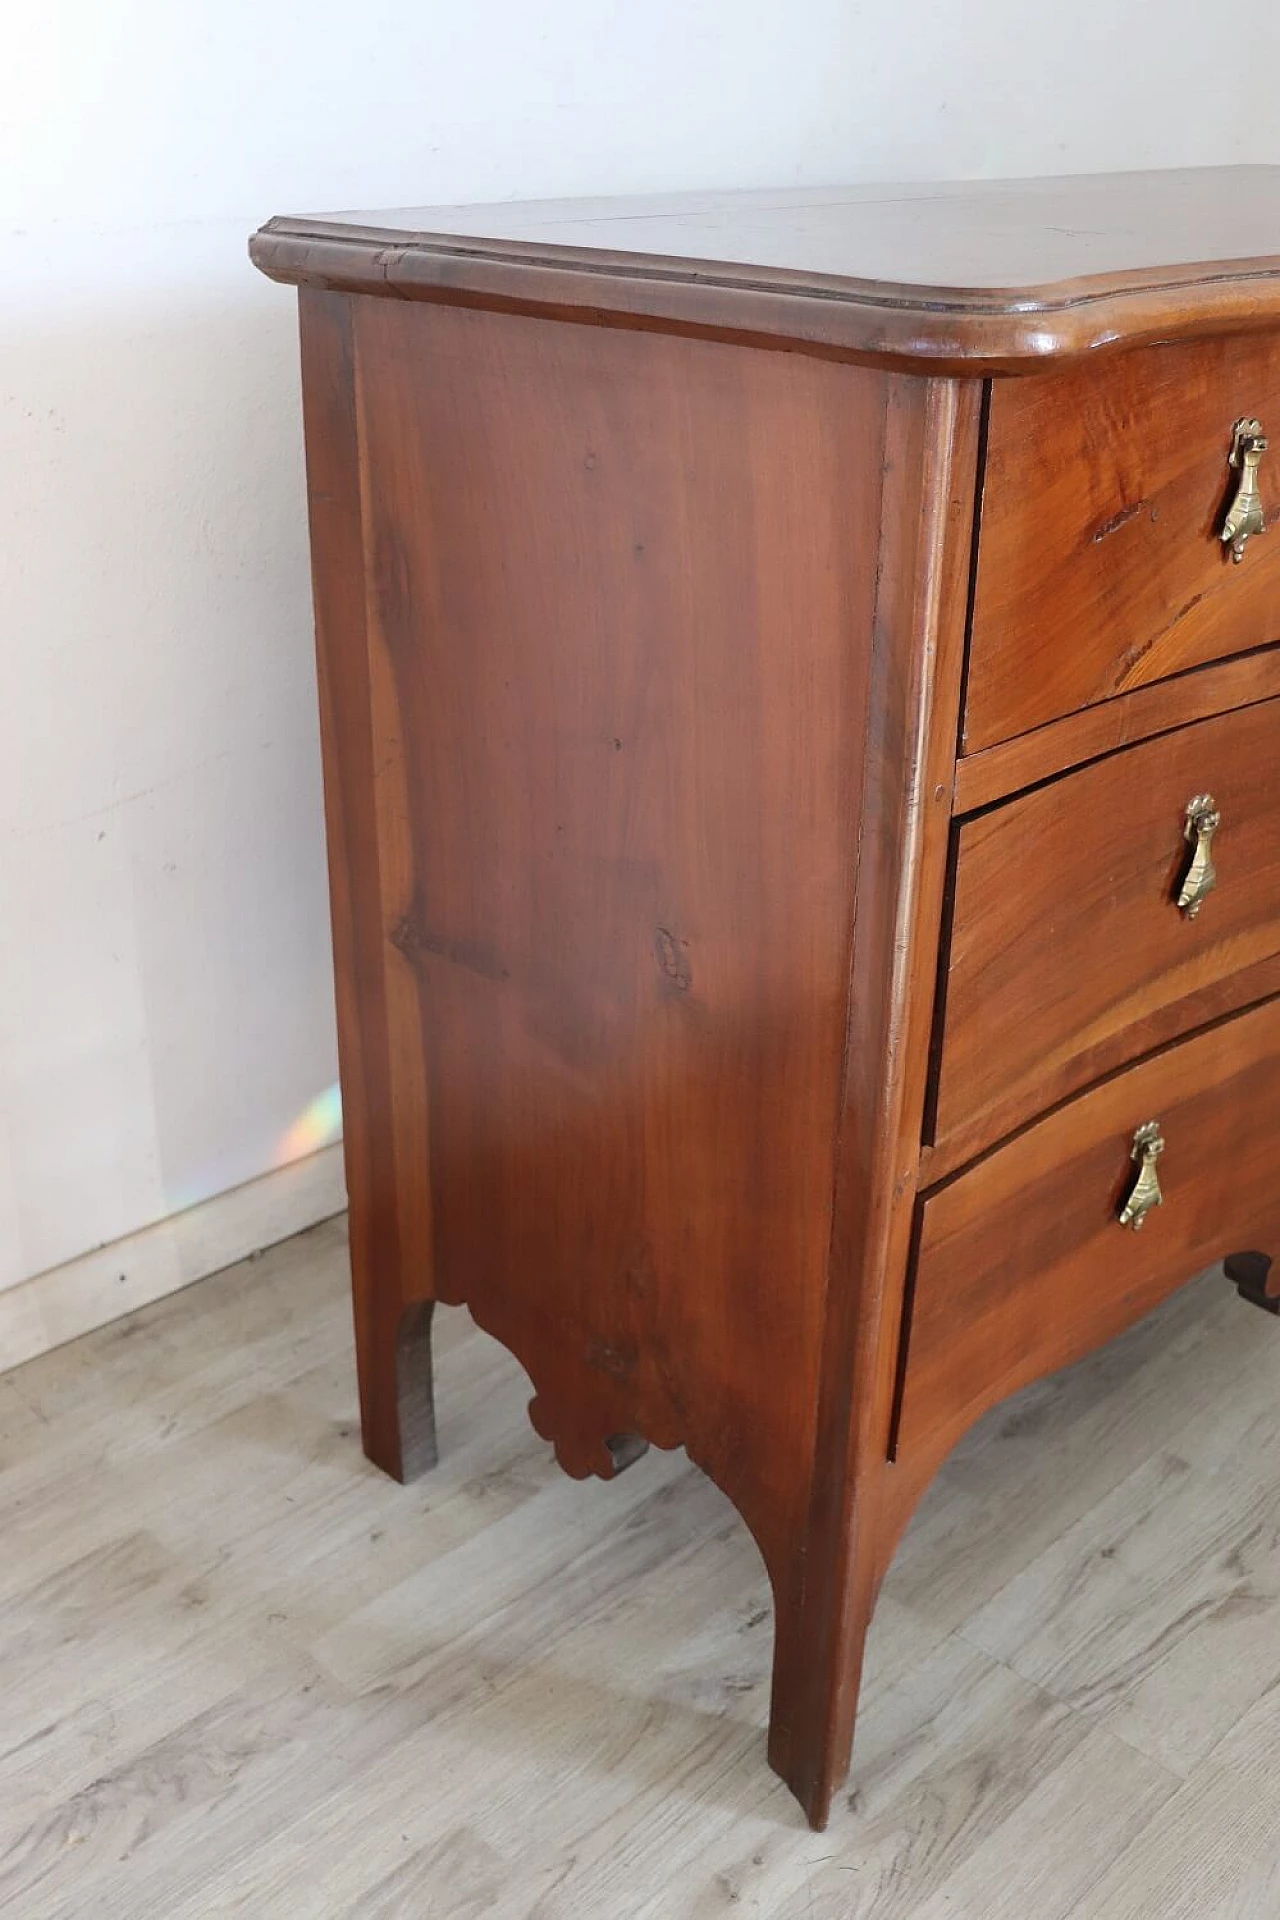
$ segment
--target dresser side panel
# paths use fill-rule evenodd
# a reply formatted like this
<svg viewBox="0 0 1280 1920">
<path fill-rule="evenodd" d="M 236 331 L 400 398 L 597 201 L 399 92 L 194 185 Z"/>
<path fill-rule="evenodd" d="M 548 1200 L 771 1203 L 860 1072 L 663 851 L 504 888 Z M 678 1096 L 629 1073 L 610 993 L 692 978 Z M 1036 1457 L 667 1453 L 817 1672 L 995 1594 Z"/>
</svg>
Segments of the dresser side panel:
<svg viewBox="0 0 1280 1920">
<path fill-rule="evenodd" d="M 883 375 L 794 355 L 454 308 L 354 298 L 376 832 L 355 857 L 379 870 L 379 950 L 389 1041 L 396 1211 L 407 1222 L 430 1216 L 430 1292 L 469 1309 L 523 1361 L 536 1391 L 531 1415 L 572 1473 L 613 1470 L 608 1440 L 632 1432 L 665 1447 L 683 1444 L 744 1512 L 779 1585 L 807 1505 L 820 1361 L 872 647 L 887 382 Z M 369 778 L 348 741 L 336 778 Z"/>
</svg>

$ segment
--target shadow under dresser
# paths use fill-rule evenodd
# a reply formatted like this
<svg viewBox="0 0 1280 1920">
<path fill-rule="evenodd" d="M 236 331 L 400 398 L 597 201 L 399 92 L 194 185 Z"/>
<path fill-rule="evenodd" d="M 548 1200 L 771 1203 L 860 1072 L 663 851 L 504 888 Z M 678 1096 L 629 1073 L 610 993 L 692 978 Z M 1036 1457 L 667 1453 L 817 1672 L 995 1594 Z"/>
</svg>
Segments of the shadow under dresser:
<svg viewBox="0 0 1280 1920">
<path fill-rule="evenodd" d="M 369 1457 L 403 1479 L 433 1462 L 430 1304 L 461 1301 L 528 1369 L 533 1421 L 571 1475 L 614 1474 L 651 1444 L 684 1448 L 736 1503 L 767 1564 L 777 1612 L 769 1757 L 819 1826 L 848 1765 L 865 1632 L 880 1581 L 911 1511 L 950 1447 L 994 1402 L 1110 1338 L 1219 1259 L 1246 1298 L 1274 1311 L 1280 1211 L 1280 553 L 1267 425 L 1280 426 L 1280 169 L 1250 168 L 961 186 L 776 191 L 272 220 L 251 242 L 256 264 L 298 289 L 361 1412 Z"/>
</svg>

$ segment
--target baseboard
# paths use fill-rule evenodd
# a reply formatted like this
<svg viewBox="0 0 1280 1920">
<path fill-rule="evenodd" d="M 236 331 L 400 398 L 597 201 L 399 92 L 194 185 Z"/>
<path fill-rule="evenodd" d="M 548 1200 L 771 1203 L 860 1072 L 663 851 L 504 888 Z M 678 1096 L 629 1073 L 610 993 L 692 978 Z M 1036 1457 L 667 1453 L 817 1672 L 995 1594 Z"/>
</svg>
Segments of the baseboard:
<svg viewBox="0 0 1280 1920">
<path fill-rule="evenodd" d="M 4 1371 L 185 1286 L 342 1210 L 346 1204 L 341 1143 L 337 1143 L 120 1239 L 0 1291 L 0 1371 Z"/>
</svg>

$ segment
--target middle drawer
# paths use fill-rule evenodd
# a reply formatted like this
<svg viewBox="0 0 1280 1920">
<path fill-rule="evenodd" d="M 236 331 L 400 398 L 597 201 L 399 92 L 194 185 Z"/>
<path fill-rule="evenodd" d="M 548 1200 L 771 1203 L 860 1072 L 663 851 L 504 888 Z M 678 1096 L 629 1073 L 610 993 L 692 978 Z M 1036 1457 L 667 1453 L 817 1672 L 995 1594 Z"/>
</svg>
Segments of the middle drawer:
<svg viewBox="0 0 1280 1920">
<path fill-rule="evenodd" d="M 1280 698 L 1200 722 L 1109 756 L 960 825 L 933 1133 L 934 1165 L 940 1174 L 1098 1077 L 1209 1019 L 1280 989 Z M 1206 861 L 1215 869 L 1216 885 L 1204 892 Z"/>
</svg>

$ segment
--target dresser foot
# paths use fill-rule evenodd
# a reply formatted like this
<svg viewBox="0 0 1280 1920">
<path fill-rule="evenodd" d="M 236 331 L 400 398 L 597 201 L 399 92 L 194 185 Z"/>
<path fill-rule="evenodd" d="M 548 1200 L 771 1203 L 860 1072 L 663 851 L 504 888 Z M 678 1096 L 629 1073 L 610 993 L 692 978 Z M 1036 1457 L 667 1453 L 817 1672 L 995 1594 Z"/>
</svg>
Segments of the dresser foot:
<svg viewBox="0 0 1280 1920">
<path fill-rule="evenodd" d="M 619 1474 L 646 1455 L 650 1444 L 641 1436 L 634 1433 L 622 1432 L 610 1435 L 606 1438 L 605 1445 L 612 1460 L 615 1475 Z"/>
<path fill-rule="evenodd" d="M 770 1764 L 797 1798 L 812 1829 L 820 1832 L 827 1826 L 835 1796 L 845 1781 L 849 1768 L 864 1648 L 875 1596 L 867 1567 L 851 1569 L 846 1587 L 839 1578 L 818 1604 L 811 1584 L 807 1605 L 776 1602 L 775 1652 L 768 1752 Z"/>
<path fill-rule="evenodd" d="M 397 1317 L 386 1313 L 363 1316 L 357 1311 L 356 1338 L 363 1446 L 368 1458 L 393 1478 L 406 1484 L 436 1465 L 438 1457 L 435 1421 L 431 1329 L 433 1301 L 416 1301 L 402 1308 Z"/>
<path fill-rule="evenodd" d="M 1280 1315 L 1280 1271 L 1274 1270 L 1272 1257 L 1259 1252 L 1245 1251 L 1228 1256 L 1224 1262 L 1224 1270 L 1228 1279 L 1236 1285 L 1240 1297 L 1273 1314 Z"/>
</svg>

